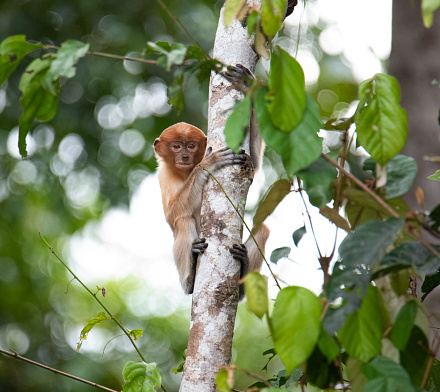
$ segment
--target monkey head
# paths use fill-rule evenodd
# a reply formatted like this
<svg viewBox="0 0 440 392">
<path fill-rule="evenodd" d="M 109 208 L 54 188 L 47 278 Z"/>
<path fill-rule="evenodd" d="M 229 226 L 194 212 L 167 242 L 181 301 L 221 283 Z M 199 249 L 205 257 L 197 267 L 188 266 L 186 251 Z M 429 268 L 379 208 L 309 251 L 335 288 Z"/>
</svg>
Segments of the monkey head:
<svg viewBox="0 0 440 392">
<path fill-rule="evenodd" d="M 164 130 L 160 136 L 154 143 L 154 148 L 157 155 L 167 164 L 172 166 L 178 170 L 184 172 L 191 171 L 197 164 L 201 162 L 205 154 L 207 139 L 205 135 L 201 130 L 194 126 L 186 123 L 181 122 L 173 125 Z"/>
</svg>

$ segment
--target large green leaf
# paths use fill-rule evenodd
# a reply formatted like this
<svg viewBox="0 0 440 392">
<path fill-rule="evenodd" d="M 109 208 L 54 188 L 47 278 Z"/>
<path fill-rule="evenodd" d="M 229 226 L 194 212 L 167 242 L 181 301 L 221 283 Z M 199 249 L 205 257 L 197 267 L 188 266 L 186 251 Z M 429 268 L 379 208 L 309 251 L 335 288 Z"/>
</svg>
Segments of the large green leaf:
<svg viewBox="0 0 440 392">
<path fill-rule="evenodd" d="M 252 109 L 252 104 L 250 96 L 246 95 L 243 100 L 237 101 L 234 107 L 233 111 L 229 116 L 226 123 L 224 130 L 224 134 L 226 139 L 226 145 L 237 152 L 242 143 L 245 137 L 247 128 L 248 128 Z"/>
<path fill-rule="evenodd" d="M 43 81 L 45 80 L 47 73 L 54 58 L 52 55 L 43 60 L 35 59 L 26 69 L 21 78 L 19 87 L 23 94 L 20 100 L 20 105 L 23 111 L 19 119 L 19 149 L 20 153 L 23 157 L 27 157 L 26 144 L 26 137 L 33 124 L 35 118 L 41 121 L 48 121 L 55 116 L 58 106 L 58 94 L 60 89 L 58 80 L 55 82 L 54 87 L 57 93 L 55 96 L 46 89 L 43 85 Z"/>
<path fill-rule="evenodd" d="M 324 318 L 324 326 L 328 333 L 334 333 L 345 323 L 345 317 L 360 308 L 362 300 L 366 293 L 370 283 L 373 270 L 390 245 L 392 245 L 398 235 L 404 226 L 404 219 L 389 218 L 385 221 L 376 220 L 367 222 L 361 225 L 355 230 L 348 234 L 339 247 L 339 253 L 342 260 L 336 263 L 333 269 L 332 275 L 327 285 L 326 290 L 327 298 L 332 301 L 342 298 L 343 302 L 340 307 L 329 309 Z"/>
<path fill-rule="evenodd" d="M 382 258 L 380 265 L 390 267 L 398 265 L 410 266 L 414 268 L 416 272 L 422 275 L 431 275 L 437 272 L 440 268 L 440 256 L 432 254 L 430 250 L 423 244 L 419 242 L 408 242 L 410 243 L 405 243 L 394 249 Z"/>
<path fill-rule="evenodd" d="M 369 364 L 362 364 L 361 369 L 362 372 L 369 380 L 365 386 L 364 392 L 415 392 L 416 390 L 412 385 L 408 374 L 404 368 L 399 364 L 384 356 L 378 356 L 372 360 Z"/>
<path fill-rule="evenodd" d="M 389 161 L 386 167 L 386 194 L 385 199 L 391 199 L 405 194 L 411 187 L 417 173 L 417 164 L 414 158 L 400 154 L 398 154 Z M 364 161 L 364 170 L 368 170 L 376 162 L 371 158 Z"/>
<path fill-rule="evenodd" d="M 289 373 L 306 360 L 312 352 L 318 340 L 320 328 L 321 305 L 317 296 L 310 291 L 302 287 L 291 286 L 281 290 L 277 297 L 272 315 L 270 319 L 270 326 L 275 347 L 275 349 Z"/>
<path fill-rule="evenodd" d="M 51 63 L 50 68 L 42 84 L 49 91 L 56 96 L 58 92 L 56 86 L 53 82 L 59 79 L 60 76 L 71 78 L 75 76 L 76 70 L 75 65 L 80 58 L 86 54 L 91 44 L 87 44 L 74 40 L 69 40 L 64 42 L 58 51 L 55 58 Z"/>
<path fill-rule="evenodd" d="M 253 220 L 253 224 L 252 233 L 255 234 L 259 229 L 266 218 L 270 215 L 286 196 L 290 193 L 291 189 L 291 182 L 285 179 L 281 179 L 272 184 L 264 198 L 260 202 L 259 204 Z"/>
<path fill-rule="evenodd" d="M 408 128 L 406 111 L 399 105 L 400 97 L 400 89 L 397 80 L 392 76 L 381 74 L 376 74 L 373 78 L 365 81 L 359 86 L 359 97 L 360 101 L 355 116 L 356 130 L 358 137 L 358 141 L 380 165 L 384 166 L 391 158 L 399 152 L 405 143 L 407 136 Z"/>
<path fill-rule="evenodd" d="M 32 51 L 39 48 L 43 48 L 43 44 L 39 43 L 34 44 L 26 42 L 26 39 L 24 35 L 15 35 L 17 36 L 12 36 L 5 39 L 0 43 L 0 86 L 8 79 L 12 72 L 16 69 L 18 65 L 25 56 Z"/>
<path fill-rule="evenodd" d="M 287 6 L 287 0 L 262 0 L 261 3 L 262 19 L 262 23 L 263 29 L 266 35 L 270 37 L 274 37 L 281 27 L 283 21 Z"/>
<path fill-rule="evenodd" d="M 398 314 L 392 330 L 391 337 L 393 343 L 395 347 L 402 351 L 404 350 L 407 344 L 411 334 L 414 324 L 415 319 L 417 314 L 418 306 L 417 302 L 413 300 L 410 300 L 401 308 Z"/>
<path fill-rule="evenodd" d="M 359 189 L 349 188 L 344 191 L 344 195 L 348 200 L 345 210 L 350 223 L 353 227 L 371 220 L 378 219 L 383 219 L 392 216 L 390 212 L 382 205 L 365 192 Z M 409 212 L 409 208 L 401 198 L 394 198 L 385 202 L 403 218 Z"/>
<path fill-rule="evenodd" d="M 122 372 L 124 381 L 123 392 L 156 392 L 155 386 L 160 387 L 162 382 L 162 379 L 156 363 L 150 363 L 130 361 L 124 367 Z"/>
<path fill-rule="evenodd" d="M 378 289 L 374 286 L 370 285 L 361 306 L 359 310 L 348 316 L 344 325 L 341 329 L 338 334 L 339 339 L 342 345 L 349 354 L 354 357 L 363 361 L 367 361 L 376 355 L 380 354 L 382 345 L 381 341 L 383 331 L 379 301 L 383 301 L 382 297 L 378 294 Z"/>
<path fill-rule="evenodd" d="M 288 133 L 285 133 L 276 128 L 272 121 L 266 106 L 266 99 L 267 87 L 263 87 L 256 92 L 254 98 L 254 103 L 260 127 L 260 133 L 266 144 L 281 156 L 286 170 L 289 174 L 294 174 L 301 170 L 306 168 L 320 157 L 322 150 L 322 140 L 317 134 L 321 125 L 319 107 L 312 97 L 307 94 L 307 101 L 306 110 L 303 120 L 296 129 Z"/>
<path fill-rule="evenodd" d="M 332 185 L 335 181 L 337 176 L 337 172 L 334 166 L 331 165 L 328 161 L 321 157 L 317 161 L 313 162 L 309 167 L 297 173 L 298 177 L 303 181 L 303 186 L 307 193 L 310 203 L 317 207 L 322 208 L 333 199 Z"/>
<path fill-rule="evenodd" d="M 246 275 L 245 280 L 245 291 L 247 299 L 246 305 L 248 310 L 252 312 L 261 319 L 268 311 L 269 307 L 269 303 L 267 283 L 267 278 L 256 271 L 253 271 Z"/>
<path fill-rule="evenodd" d="M 299 64 L 288 52 L 277 46 L 272 54 L 271 61 L 271 68 L 268 81 L 269 85 L 268 101 L 269 100 L 268 108 L 273 124 L 279 129 L 284 132 L 289 132 L 298 127 L 303 118 L 306 105 L 306 99 L 304 75 L 302 68 Z"/>
</svg>

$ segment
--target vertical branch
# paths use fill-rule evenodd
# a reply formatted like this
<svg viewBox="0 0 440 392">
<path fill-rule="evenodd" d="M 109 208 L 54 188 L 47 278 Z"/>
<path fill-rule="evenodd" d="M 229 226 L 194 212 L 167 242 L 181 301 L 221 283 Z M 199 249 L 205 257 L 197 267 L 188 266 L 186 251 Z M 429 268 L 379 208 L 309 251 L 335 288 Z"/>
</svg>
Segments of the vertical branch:
<svg viewBox="0 0 440 392">
<path fill-rule="evenodd" d="M 216 392 L 215 378 L 221 366 L 229 365 L 231 358 L 233 334 L 238 300 L 238 281 L 240 273 L 240 264 L 231 257 L 229 250 L 234 243 L 242 243 L 242 235 L 243 227 L 241 219 L 231 205 L 218 185 L 211 178 L 205 189 L 201 220 L 201 236 L 206 238 L 209 247 L 200 258 L 193 297 L 190 332 L 185 367 L 180 392 Z M 248 38 L 246 29 L 235 19 L 227 29 L 224 25 L 222 9 L 215 41 L 213 57 L 229 65 L 242 64 L 253 72 L 258 58 L 252 47 L 253 41 Z M 223 129 L 236 100 L 242 99 L 243 95 L 221 76 L 213 73 L 210 82 L 208 122 L 208 143 L 214 150 L 225 146 Z M 253 178 L 253 169 L 250 160 L 245 164 L 238 166 L 228 166 L 215 174 L 234 204 L 238 207 L 243 215 L 245 205 L 241 202 L 246 199 L 248 190 Z"/>
</svg>

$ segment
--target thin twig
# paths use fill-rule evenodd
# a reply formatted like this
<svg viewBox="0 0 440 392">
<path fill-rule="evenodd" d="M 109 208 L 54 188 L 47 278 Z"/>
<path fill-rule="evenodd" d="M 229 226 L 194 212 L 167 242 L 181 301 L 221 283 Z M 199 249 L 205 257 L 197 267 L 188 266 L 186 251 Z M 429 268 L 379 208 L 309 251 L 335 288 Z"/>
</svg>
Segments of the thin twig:
<svg viewBox="0 0 440 392">
<path fill-rule="evenodd" d="M 49 244 L 46 240 L 41 233 L 39 233 L 40 237 L 52 253 L 62 264 L 72 275 L 93 297 L 105 311 L 124 333 L 128 338 L 142 360 L 142 361 L 147 362 L 140 351 L 129 333 L 119 322 L 112 314 L 107 308 L 100 300 L 97 295 L 90 290 L 77 276 L 60 257 Z"/>
<path fill-rule="evenodd" d="M 172 19 L 181 27 L 184 32 L 188 37 L 201 51 L 207 60 L 208 59 L 213 59 L 209 55 L 192 36 L 186 28 L 179 19 L 179 18 L 175 16 L 161 0 L 156 0 L 159 4 Z"/>
<path fill-rule="evenodd" d="M 234 204 L 228 195 L 223 187 L 214 175 L 207 169 L 203 167 L 202 168 L 206 171 L 207 171 L 219 186 L 234 209 L 237 213 L 240 218 L 248 231 L 264 260 L 279 289 L 281 290 L 281 287 L 267 260 L 265 257 L 264 253 L 260 247 L 248 225 L 246 223 L 243 217 L 240 213 L 238 209 Z"/>
<path fill-rule="evenodd" d="M 109 392 L 118 392 L 114 390 L 98 384 L 67 373 L 61 371 L 42 364 L 24 357 L 13 351 L 7 351 L 0 348 L 0 352 L 4 354 L 26 362 L 45 369 L 51 371 L 55 373 L 75 380 L 95 387 Z"/>
<path fill-rule="evenodd" d="M 262 382 L 269 387 L 273 387 L 272 386 L 268 381 L 261 377 L 239 366 L 231 364 L 232 365 L 222 366 L 222 368 L 229 368 L 239 370 L 243 372 L 250 377 L 251 377 L 261 382 Z"/>
<path fill-rule="evenodd" d="M 336 162 L 323 153 L 320 155 L 325 159 L 344 174 L 352 180 L 367 193 L 373 198 L 389 212 L 393 217 L 400 218 L 399 214 L 392 209 L 386 202 L 375 193 L 366 185 L 356 177 L 349 172 Z"/>
<path fill-rule="evenodd" d="M 399 214 L 392 209 L 388 204 L 366 185 L 336 162 L 334 161 L 323 153 L 320 154 L 324 158 L 335 167 L 339 170 L 345 175 L 352 180 L 359 186 L 368 194 L 373 198 L 389 212 L 393 217 L 400 218 Z M 414 230 L 410 231 L 417 239 L 419 241 L 428 249 L 435 255 L 439 255 L 439 252 L 428 243 L 419 233 Z"/>
<path fill-rule="evenodd" d="M 110 58 L 121 60 L 125 60 L 130 61 L 143 63 L 150 64 L 157 64 L 157 61 L 153 60 L 144 59 L 128 57 L 123 56 L 114 54 L 107 53 L 96 51 L 91 50 L 86 52 L 89 55 L 93 55 Z M 46 45 L 42 47 L 45 49 L 51 49 L 60 50 L 61 48 L 57 46 L 53 45 Z"/>
</svg>

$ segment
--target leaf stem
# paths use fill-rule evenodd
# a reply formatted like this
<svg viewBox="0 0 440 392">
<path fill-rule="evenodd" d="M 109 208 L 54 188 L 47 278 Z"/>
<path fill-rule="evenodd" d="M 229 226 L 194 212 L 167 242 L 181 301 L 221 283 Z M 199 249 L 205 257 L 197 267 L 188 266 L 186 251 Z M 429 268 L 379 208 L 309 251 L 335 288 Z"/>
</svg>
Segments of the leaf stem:
<svg viewBox="0 0 440 392">
<path fill-rule="evenodd" d="M 4 354 L 26 362 L 45 369 L 51 371 L 55 373 L 75 380 L 84 383 L 98 388 L 110 392 L 117 392 L 117 391 L 87 380 L 81 378 L 68 373 L 63 372 L 40 363 L 29 359 L 24 357 L 13 351 L 7 351 L 0 348 L 0 352 Z"/>
</svg>

